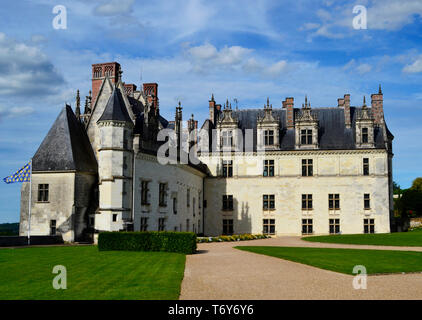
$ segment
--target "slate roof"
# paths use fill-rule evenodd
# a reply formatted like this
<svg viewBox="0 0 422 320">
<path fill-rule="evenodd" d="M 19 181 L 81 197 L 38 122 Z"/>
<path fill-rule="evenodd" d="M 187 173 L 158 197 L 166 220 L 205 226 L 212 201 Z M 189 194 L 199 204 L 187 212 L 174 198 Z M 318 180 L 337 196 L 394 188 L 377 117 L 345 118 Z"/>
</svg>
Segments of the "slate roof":
<svg viewBox="0 0 422 320">
<path fill-rule="evenodd" d="M 62 110 L 32 159 L 33 167 L 33 171 L 68 171 L 97 172 L 97 162 L 86 132 L 82 125 L 77 119 L 71 107 L 67 105 Z"/>
<path fill-rule="evenodd" d="M 344 109 L 337 107 L 332 108 L 316 108 L 312 109 L 312 114 L 317 116 L 319 129 L 318 131 L 319 149 L 324 150 L 347 150 L 356 148 L 355 141 L 355 131 L 356 115 L 360 113 L 361 108 L 357 107 L 350 107 L 351 111 L 351 128 L 345 128 Z M 253 129 L 253 150 L 256 151 L 257 143 L 257 118 L 264 116 L 264 109 L 242 109 L 232 111 L 232 117 L 239 120 L 239 127 L 244 134 L 246 129 Z M 287 109 L 272 109 L 273 118 L 279 118 L 280 138 L 280 150 L 295 150 L 295 130 L 287 130 L 286 125 L 286 117 Z M 385 148 L 384 136 L 381 128 L 376 128 L 374 137 L 375 141 L 375 148 Z M 301 111 L 301 108 L 294 108 L 295 120 Z M 205 122 L 202 128 L 210 130 L 210 123 Z M 371 113 L 371 108 L 368 108 L 370 115 Z M 224 117 L 220 113 L 219 118 Z M 387 128 L 387 133 L 390 134 Z"/>
<path fill-rule="evenodd" d="M 132 122 L 127 110 L 120 90 L 115 87 L 107 103 L 103 113 L 97 122 L 109 120 L 128 122 Z"/>
</svg>

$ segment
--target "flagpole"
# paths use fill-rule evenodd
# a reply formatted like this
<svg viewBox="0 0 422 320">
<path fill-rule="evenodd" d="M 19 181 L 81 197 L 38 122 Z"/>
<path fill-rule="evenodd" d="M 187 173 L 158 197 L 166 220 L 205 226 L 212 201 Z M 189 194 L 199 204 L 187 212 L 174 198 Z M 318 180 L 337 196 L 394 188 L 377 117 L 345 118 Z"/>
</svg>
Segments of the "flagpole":
<svg viewBox="0 0 422 320">
<path fill-rule="evenodd" d="M 28 245 L 30 245 L 30 240 L 31 222 L 31 212 L 32 194 L 32 159 L 31 157 L 30 164 L 30 178 L 29 195 L 28 214 L 28 229 L 27 233 L 28 241 Z"/>
</svg>

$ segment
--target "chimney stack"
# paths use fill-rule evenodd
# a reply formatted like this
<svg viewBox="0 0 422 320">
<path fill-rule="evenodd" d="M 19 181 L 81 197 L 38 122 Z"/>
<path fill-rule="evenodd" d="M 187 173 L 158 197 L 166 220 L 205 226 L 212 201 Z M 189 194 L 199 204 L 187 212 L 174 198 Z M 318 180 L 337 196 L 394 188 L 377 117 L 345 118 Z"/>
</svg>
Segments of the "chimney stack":
<svg viewBox="0 0 422 320">
<path fill-rule="evenodd" d="M 153 103 L 153 105 L 157 116 L 159 113 L 158 94 L 158 84 L 156 83 L 144 83 L 143 86 L 143 90 L 146 96 L 147 96 L 148 102 Z"/>
<path fill-rule="evenodd" d="M 209 119 L 214 125 L 215 123 L 215 112 L 216 106 L 213 94 L 212 95 L 211 100 L 209 100 Z"/>
<path fill-rule="evenodd" d="M 287 124 L 287 129 L 293 129 L 294 127 L 294 98 L 292 97 L 286 97 L 286 100 L 282 102 L 283 106 L 283 108 L 286 108 L 287 110 L 287 121 L 286 126 Z"/>
<path fill-rule="evenodd" d="M 371 105 L 374 118 L 374 123 L 378 125 L 382 124 L 384 120 L 383 105 L 383 94 L 381 88 L 381 84 L 379 87 L 379 92 L 376 94 L 372 94 L 371 97 Z"/>
<path fill-rule="evenodd" d="M 105 78 L 105 77 L 109 77 L 113 84 L 117 83 L 121 74 L 121 67 L 119 63 L 115 62 L 108 63 L 92 64 L 92 105 L 94 105 L 101 86 Z"/>
<path fill-rule="evenodd" d="M 124 84 L 124 88 L 126 95 L 131 96 L 133 97 L 133 93 L 136 91 L 137 87 L 135 84 Z"/>
<path fill-rule="evenodd" d="M 350 105 L 350 94 L 345 94 L 344 97 L 344 105 L 343 103 L 344 109 L 344 114 L 345 124 L 346 128 L 351 128 L 351 122 Z"/>
</svg>

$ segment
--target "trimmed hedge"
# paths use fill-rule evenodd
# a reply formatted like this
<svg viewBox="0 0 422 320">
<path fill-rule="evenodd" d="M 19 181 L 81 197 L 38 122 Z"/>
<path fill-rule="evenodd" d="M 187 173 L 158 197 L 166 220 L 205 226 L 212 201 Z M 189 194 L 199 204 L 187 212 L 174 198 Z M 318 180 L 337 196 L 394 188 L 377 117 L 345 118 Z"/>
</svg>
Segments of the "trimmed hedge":
<svg viewBox="0 0 422 320">
<path fill-rule="evenodd" d="M 147 232 L 100 232 L 98 238 L 98 249 L 101 251 L 113 250 L 132 251 L 161 251 L 182 253 L 189 254 L 195 253 L 196 249 L 196 234 L 189 232 L 167 232 L 163 231 L 161 232 L 149 231 Z"/>
<path fill-rule="evenodd" d="M 198 237 L 197 240 L 198 243 L 217 242 L 238 241 L 252 240 L 259 239 L 263 239 L 270 238 L 270 236 L 262 234 L 254 234 L 256 235 L 248 234 L 238 234 L 240 235 L 235 235 L 212 237 Z"/>
</svg>

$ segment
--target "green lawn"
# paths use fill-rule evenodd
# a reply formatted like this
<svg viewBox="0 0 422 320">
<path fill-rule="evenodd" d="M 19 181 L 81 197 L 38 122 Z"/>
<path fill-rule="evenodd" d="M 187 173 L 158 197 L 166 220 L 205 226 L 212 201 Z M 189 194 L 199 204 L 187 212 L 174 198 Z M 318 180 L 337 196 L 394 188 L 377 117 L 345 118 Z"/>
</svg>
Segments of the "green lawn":
<svg viewBox="0 0 422 320">
<path fill-rule="evenodd" d="M 315 236 L 307 237 L 303 237 L 302 240 L 313 242 L 336 243 L 347 244 L 370 245 L 398 246 L 422 246 L 422 229 L 416 229 L 416 230 L 408 232 L 391 233 L 377 234 L 364 234 L 342 235 Z"/>
<path fill-rule="evenodd" d="M 422 252 L 379 250 L 347 249 L 315 248 L 295 247 L 280 247 L 258 246 L 238 246 L 237 249 L 243 250 L 275 257 L 305 264 L 328 270 L 349 274 L 353 274 L 353 266 L 360 265 L 366 266 L 367 274 L 409 272 L 422 272 Z"/>
<path fill-rule="evenodd" d="M 0 249 L 0 299 L 125 299 L 138 299 L 142 300 L 159 299 L 178 299 L 180 292 L 180 286 L 184 275 L 185 255 L 176 253 L 154 252 L 98 251 L 97 246 L 89 246 L 67 247 L 56 247 L 21 248 L 17 249 Z M 67 270 L 67 290 L 55 290 L 52 285 L 53 278 L 58 275 L 52 273 L 54 265 L 64 265 Z"/>
</svg>

